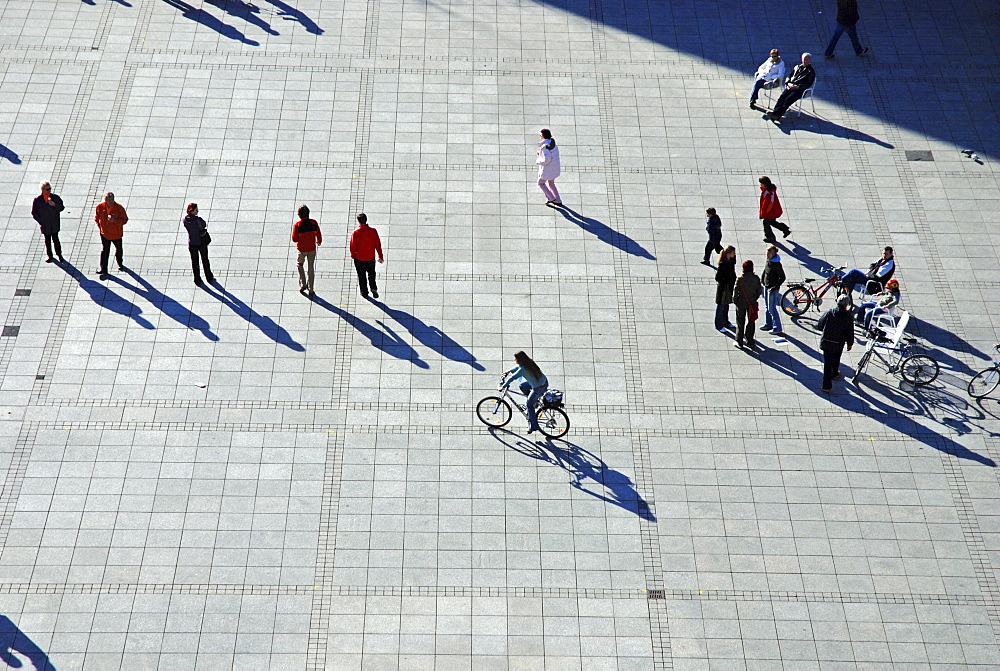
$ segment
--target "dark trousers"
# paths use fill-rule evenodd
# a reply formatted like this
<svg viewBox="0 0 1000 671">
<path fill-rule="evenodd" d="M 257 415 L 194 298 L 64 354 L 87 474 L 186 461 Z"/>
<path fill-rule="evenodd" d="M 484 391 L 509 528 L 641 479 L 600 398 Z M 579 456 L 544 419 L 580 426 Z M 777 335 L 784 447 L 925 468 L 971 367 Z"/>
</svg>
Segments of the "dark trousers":
<svg viewBox="0 0 1000 671">
<path fill-rule="evenodd" d="M 100 270 L 107 272 L 111 244 L 113 243 L 115 247 L 115 257 L 119 268 L 123 267 L 122 238 L 111 240 L 107 239 L 102 234 L 101 238 L 102 246 L 102 251 L 100 257 Z"/>
<path fill-rule="evenodd" d="M 747 321 L 748 308 L 742 308 L 736 305 L 736 319 L 737 327 L 736 342 L 743 345 L 745 337 L 746 344 L 752 346 L 755 342 L 754 338 L 755 330 L 755 321 Z"/>
<path fill-rule="evenodd" d="M 837 376 L 845 343 L 837 344 L 824 344 L 821 346 L 824 358 L 824 367 L 822 389 L 831 389 L 833 379 Z"/>
<path fill-rule="evenodd" d="M 56 232 L 49 234 L 43 234 L 47 255 L 50 260 L 53 256 L 53 246 L 54 244 L 55 255 L 61 259 L 62 257 L 61 245 L 58 232 Z"/>
<path fill-rule="evenodd" d="M 194 276 L 194 279 L 200 281 L 201 277 L 199 262 L 199 256 L 201 263 L 204 267 L 205 276 L 210 282 L 214 280 L 214 276 L 211 270 L 208 254 L 208 245 L 203 244 L 196 246 L 189 246 L 189 248 Z"/>
<path fill-rule="evenodd" d="M 707 264 L 710 262 L 710 255 L 713 251 L 717 253 L 721 252 L 723 248 L 721 244 L 721 236 L 719 237 L 710 237 L 705 247 L 704 260 Z"/>
<path fill-rule="evenodd" d="M 847 32 L 852 42 L 852 45 L 856 54 L 860 54 L 863 48 L 857 36 L 856 25 L 846 26 L 842 24 L 838 23 L 824 54 L 829 57 L 834 55 L 834 51 L 837 43 L 844 32 Z"/>
<path fill-rule="evenodd" d="M 772 227 L 776 228 L 784 234 L 790 233 L 789 227 L 785 224 L 775 219 L 763 219 L 764 237 L 771 241 L 777 240 Z"/>
<path fill-rule="evenodd" d="M 375 272 L 375 259 L 364 261 L 353 259 L 358 277 L 360 291 L 363 296 L 368 296 L 369 290 L 369 285 L 372 293 L 377 293 L 376 277 Z"/>
<path fill-rule="evenodd" d="M 718 331 L 729 326 L 729 303 L 724 303 L 722 304 L 717 304 L 715 319 L 715 326 Z"/>
<path fill-rule="evenodd" d="M 792 89 L 786 87 L 778 99 L 771 114 L 776 118 L 780 118 L 787 110 L 791 106 L 802 97 L 806 89 L 802 88 Z"/>
</svg>

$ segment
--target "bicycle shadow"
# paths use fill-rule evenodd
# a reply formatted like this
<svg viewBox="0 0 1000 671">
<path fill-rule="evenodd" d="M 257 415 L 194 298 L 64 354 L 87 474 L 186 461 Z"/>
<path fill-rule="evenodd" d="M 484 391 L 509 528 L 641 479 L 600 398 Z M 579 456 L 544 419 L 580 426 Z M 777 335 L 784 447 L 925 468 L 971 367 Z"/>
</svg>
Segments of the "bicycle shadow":
<svg viewBox="0 0 1000 671">
<path fill-rule="evenodd" d="M 490 427 L 489 432 L 497 441 L 516 452 L 537 460 L 552 464 L 561 468 L 572 476 L 571 486 L 595 498 L 629 511 L 644 520 L 653 522 L 657 519 L 648 503 L 636 492 L 633 482 L 627 475 L 608 466 L 601 458 L 584 448 L 563 439 L 549 439 L 529 442 L 511 431 L 502 428 Z"/>
<path fill-rule="evenodd" d="M 308 298 L 315 304 L 340 317 L 368 339 L 373 346 L 389 355 L 402 360 L 407 360 L 419 368 L 428 369 L 430 365 L 421 359 L 419 353 L 384 323 L 380 321 L 375 321 L 384 331 L 374 327 L 347 311 L 333 305 L 316 294 Z"/>
</svg>

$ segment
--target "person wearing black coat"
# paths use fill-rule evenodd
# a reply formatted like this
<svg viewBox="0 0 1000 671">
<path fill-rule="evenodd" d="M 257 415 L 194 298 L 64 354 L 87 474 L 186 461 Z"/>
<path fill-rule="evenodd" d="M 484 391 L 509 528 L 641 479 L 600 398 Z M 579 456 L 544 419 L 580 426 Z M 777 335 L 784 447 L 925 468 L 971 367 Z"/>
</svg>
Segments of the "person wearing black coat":
<svg viewBox="0 0 1000 671">
<path fill-rule="evenodd" d="M 46 181 L 41 184 L 41 194 L 33 200 L 32 209 L 32 216 L 37 222 L 44 237 L 47 256 L 46 263 L 53 263 L 53 245 L 56 256 L 60 262 L 66 262 L 63 257 L 59 238 L 60 226 L 60 214 L 64 209 L 64 204 L 60 197 L 52 192 L 50 183 Z"/>
<path fill-rule="evenodd" d="M 786 279 L 778 249 L 775 245 L 771 245 L 766 249 L 767 261 L 761 277 L 765 302 L 765 321 L 762 331 L 770 331 L 773 336 L 782 336 L 782 330 L 779 313 L 781 288 Z"/>
<path fill-rule="evenodd" d="M 707 218 L 706 228 L 708 235 L 708 241 L 705 247 L 704 258 L 702 262 L 703 265 L 710 265 L 710 255 L 712 252 L 719 253 L 724 250 L 721 244 L 722 236 L 722 224 L 721 219 L 714 208 L 709 207 L 706 211 Z"/>
<path fill-rule="evenodd" d="M 854 324 L 850 309 L 851 301 L 849 296 L 843 295 L 838 300 L 837 307 L 829 310 L 821 316 L 816 327 L 822 331 L 820 346 L 824 357 L 824 370 L 821 390 L 827 393 L 832 392 L 832 381 L 840 376 L 839 366 L 845 344 L 849 352 L 852 348 L 854 343 Z"/>
<path fill-rule="evenodd" d="M 194 275 L 194 282 L 196 286 L 203 286 L 199 265 L 199 256 L 204 267 L 205 276 L 209 283 L 215 282 L 215 278 L 212 273 L 208 256 L 208 246 L 211 240 L 207 230 L 207 225 L 204 219 L 198 216 L 198 207 L 196 203 L 190 203 L 187 207 L 187 214 L 183 222 L 189 237 L 188 244 Z"/>
<path fill-rule="evenodd" d="M 846 31 L 851 39 L 853 47 L 857 56 L 863 56 L 869 52 L 869 47 L 862 47 L 857 35 L 856 25 L 860 20 L 857 0 L 837 0 L 838 11 L 836 20 L 837 26 L 825 51 L 825 58 L 830 59 L 835 57 L 834 51 L 837 43 L 842 35 Z"/>
<path fill-rule="evenodd" d="M 720 254 L 715 279 L 717 283 L 715 325 L 716 329 L 723 333 L 728 328 L 735 328 L 735 325 L 729 322 L 729 306 L 733 301 L 733 292 L 736 280 L 736 252 L 735 247 L 730 245 Z"/>
</svg>

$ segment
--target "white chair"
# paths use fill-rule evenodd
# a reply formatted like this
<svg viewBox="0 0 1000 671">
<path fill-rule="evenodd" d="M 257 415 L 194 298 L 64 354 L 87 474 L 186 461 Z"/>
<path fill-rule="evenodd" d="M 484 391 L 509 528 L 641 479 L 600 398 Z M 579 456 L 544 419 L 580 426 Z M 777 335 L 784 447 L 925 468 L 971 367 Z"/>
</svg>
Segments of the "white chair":
<svg viewBox="0 0 1000 671">
<path fill-rule="evenodd" d="M 814 81 L 814 83 L 810 88 L 806 89 L 801 98 L 797 102 L 797 118 L 801 117 L 803 101 L 808 98 L 811 102 L 813 115 L 815 115 L 814 90 L 818 82 Z"/>
<path fill-rule="evenodd" d="M 768 109 L 773 109 L 775 92 L 777 92 L 779 96 L 784 87 L 784 82 L 783 78 L 776 78 L 766 83 L 761 87 L 761 91 L 764 91 L 768 101 Z"/>
</svg>

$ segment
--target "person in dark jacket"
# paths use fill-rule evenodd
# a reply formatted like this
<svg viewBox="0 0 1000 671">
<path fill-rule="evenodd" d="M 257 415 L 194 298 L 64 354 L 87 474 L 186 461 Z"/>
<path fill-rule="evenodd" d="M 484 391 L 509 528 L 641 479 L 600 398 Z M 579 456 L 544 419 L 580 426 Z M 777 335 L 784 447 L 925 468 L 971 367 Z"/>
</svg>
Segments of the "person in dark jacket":
<svg viewBox="0 0 1000 671">
<path fill-rule="evenodd" d="M 32 209 L 32 216 L 38 224 L 43 235 L 47 254 L 46 263 L 53 262 L 53 247 L 60 263 L 65 262 L 63 257 L 59 238 L 60 226 L 60 214 L 64 209 L 64 204 L 60 197 L 52 192 L 51 185 L 47 180 L 41 184 L 41 194 L 33 200 Z"/>
<path fill-rule="evenodd" d="M 199 264 L 199 257 L 204 268 L 205 276 L 209 283 L 215 282 L 211 269 L 208 254 L 208 246 L 211 241 L 205 220 L 198 215 L 198 205 L 190 202 L 187 207 L 187 214 L 183 222 L 188 234 L 188 243 L 194 276 L 194 285 L 199 286 L 203 285 Z"/>
<path fill-rule="evenodd" d="M 747 346 L 752 349 L 756 345 L 754 337 L 756 316 L 750 319 L 748 313 L 751 305 L 756 305 L 761 292 L 761 281 L 754 272 L 754 266 L 753 261 L 748 259 L 742 263 L 742 274 L 736 281 L 733 293 L 733 299 L 736 309 L 737 330 L 735 347 L 739 348 L 743 347 L 745 337 Z"/>
<path fill-rule="evenodd" d="M 779 121 L 788 108 L 801 98 L 807 90 L 814 85 L 816 76 L 815 71 L 811 65 L 812 55 L 804 52 L 801 57 L 801 63 L 796 65 L 786 83 L 786 87 L 776 102 L 773 110 L 763 116 L 775 122 Z"/>
<path fill-rule="evenodd" d="M 710 255 L 713 251 L 716 253 L 722 252 L 723 248 L 721 244 L 722 234 L 722 225 L 721 218 L 718 216 L 715 208 L 710 207 L 705 211 L 708 217 L 706 227 L 708 235 L 708 241 L 705 247 L 704 258 L 701 264 L 710 265 Z"/>
<path fill-rule="evenodd" d="M 782 336 L 782 330 L 779 312 L 781 288 L 786 278 L 777 246 L 771 245 L 767 249 L 767 261 L 761 277 L 765 302 L 765 321 L 762 331 L 770 331 L 772 336 Z"/>
<path fill-rule="evenodd" d="M 838 299 L 837 307 L 829 310 L 821 316 L 816 327 L 822 331 L 820 346 L 824 357 L 824 369 L 821 390 L 827 393 L 832 392 L 832 381 L 840 377 L 841 373 L 839 369 L 844 346 L 850 351 L 854 343 L 854 324 L 850 310 L 851 301 L 849 296 L 844 295 Z"/>
<path fill-rule="evenodd" d="M 868 52 L 870 47 L 862 47 L 858 38 L 856 28 L 859 17 L 857 0 L 837 0 L 838 11 L 836 20 L 837 26 L 825 51 L 825 58 L 830 59 L 835 58 L 834 50 L 842 34 L 846 31 L 851 39 L 852 45 L 857 56 L 865 56 Z"/>
<path fill-rule="evenodd" d="M 718 266 L 715 278 L 717 283 L 715 325 L 716 329 L 725 334 L 727 328 L 735 328 L 735 325 L 729 322 L 729 306 L 733 301 L 733 290 L 736 279 L 736 251 L 734 246 L 730 245 L 721 252 L 718 261 Z"/>
</svg>

